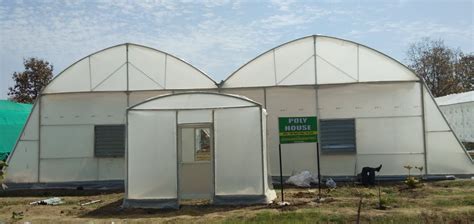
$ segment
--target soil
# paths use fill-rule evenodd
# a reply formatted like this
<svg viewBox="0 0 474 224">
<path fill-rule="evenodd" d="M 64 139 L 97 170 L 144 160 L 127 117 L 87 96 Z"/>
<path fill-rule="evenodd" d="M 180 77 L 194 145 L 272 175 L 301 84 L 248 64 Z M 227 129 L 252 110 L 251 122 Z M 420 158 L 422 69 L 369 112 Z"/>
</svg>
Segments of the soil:
<svg viewBox="0 0 474 224">
<path fill-rule="evenodd" d="M 316 201 L 318 194 L 318 190 L 313 188 L 293 188 L 285 189 L 285 200 L 291 204 L 287 206 L 280 206 L 276 203 L 265 205 L 241 206 L 219 206 L 209 205 L 207 201 L 200 200 L 184 201 L 179 210 L 135 209 L 122 209 L 123 192 L 119 191 L 91 190 L 28 190 L 0 191 L 0 223 L 23 223 L 27 222 L 38 223 L 135 223 L 201 223 L 228 222 L 232 223 L 247 222 L 260 214 L 267 213 L 278 215 L 294 213 L 299 214 L 316 211 L 322 214 L 330 216 L 345 217 L 351 220 L 355 217 L 360 196 L 364 197 L 363 216 L 365 220 L 372 220 L 378 217 L 399 215 L 435 218 L 441 218 L 447 222 L 452 215 L 468 221 L 474 221 L 474 181 L 470 180 L 460 184 L 455 182 L 437 183 L 427 183 L 419 188 L 407 189 L 402 183 L 382 185 L 382 196 L 388 200 L 384 210 L 377 209 L 378 205 L 378 189 L 351 185 L 342 186 L 332 191 L 323 190 L 323 198 L 321 202 Z M 51 197 L 61 197 L 65 203 L 60 205 L 29 205 L 30 202 L 41 200 Z M 99 203 L 83 206 L 79 204 L 100 199 Z M 280 192 L 277 188 L 277 196 Z M 460 212 L 458 216 L 456 212 Z"/>
</svg>

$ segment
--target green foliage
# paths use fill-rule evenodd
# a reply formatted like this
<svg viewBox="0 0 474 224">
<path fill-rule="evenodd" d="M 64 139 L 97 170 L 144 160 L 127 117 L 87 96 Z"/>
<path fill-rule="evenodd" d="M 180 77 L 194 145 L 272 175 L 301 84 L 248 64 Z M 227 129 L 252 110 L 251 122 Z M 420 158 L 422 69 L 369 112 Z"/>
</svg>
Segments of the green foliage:
<svg viewBox="0 0 474 224">
<path fill-rule="evenodd" d="M 9 90 L 8 94 L 13 101 L 21 103 L 33 103 L 40 93 L 40 92 L 51 80 L 53 76 L 52 72 L 54 67 L 48 62 L 41 59 L 33 58 L 29 58 L 24 60 L 23 62 L 25 69 L 23 72 L 13 72 L 12 78 L 15 83 L 13 87 L 9 87 Z"/>
<path fill-rule="evenodd" d="M 418 167 L 416 166 L 414 167 L 410 165 L 405 165 L 404 168 L 408 170 L 408 176 L 404 182 L 409 188 L 415 188 L 419 186 L 420 182 L 421 181 L 417 178 L 413 176 L 411 176 L 411 169 L 414 168 L 418 169 L 420 172 L 421 175 L 422 173 L 423 167 Z"/>
<path fill-rule="evenodd" d="M 418 186 L 419 182 L 420 181 L 416 178 L 412 176 L 410 176 L 403 182 L 410 188 L 416 188 Z"/>
</svg>

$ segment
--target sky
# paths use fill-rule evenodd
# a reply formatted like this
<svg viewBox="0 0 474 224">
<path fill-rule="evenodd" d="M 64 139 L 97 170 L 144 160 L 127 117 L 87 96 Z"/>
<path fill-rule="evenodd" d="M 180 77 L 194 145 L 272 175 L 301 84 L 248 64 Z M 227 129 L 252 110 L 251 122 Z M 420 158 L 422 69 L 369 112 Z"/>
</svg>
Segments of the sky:
<svg viewBox="0 0 474 224">
<path fill-rule="evenodd" d="M 71 64 L 92 53 L 111 46 L 127 42 L 145 45 L 170 53 L 190 63 L 205 72 L 217 82 L 223 80 L 242 65 L 265 51 L 281 44 L 300 37 L 316 34 L 332 36 L 354 41 L 376 49 L 407 65 L 406 52 L 411 43 L 418 41 L 425 37 L 444 40 L 449 47 L 457 48 L 466 53 L 474 53 L 474 0 L 372 0 L 368 1 L 332 0 L 297 1 L 293 0 L 232 0 L 96 0 L 0 0 L 0 99 L 7 98 L 8 87 L 14 85 L 11 76 L 13 72 L 23 70 L 23 59 L 29 57 L 39 57 L 54 64 L 54 75 L 59 73 Z"/>
</svg>

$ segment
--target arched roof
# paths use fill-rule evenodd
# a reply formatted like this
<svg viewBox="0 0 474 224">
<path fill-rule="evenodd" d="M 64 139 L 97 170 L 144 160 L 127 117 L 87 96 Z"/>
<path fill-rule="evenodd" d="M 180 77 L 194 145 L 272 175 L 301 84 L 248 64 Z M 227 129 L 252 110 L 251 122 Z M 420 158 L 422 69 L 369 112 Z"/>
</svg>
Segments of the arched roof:
<svg viewBox="0 0 474 224">
<path fill-rule="evenodd" d="M 236 95 L 211 92 L 185 92 L 181 93 L 169 94 L 151 98 L 135 105 L 129 108 L 128 110 L 157 110 L 190 109 L 208 109 L 225 108 L 248 107 L 254 107 L 252 106 L 262 107 L 259 103 L 244 97 Z"/>
<path fill-rule="evenodd" d="M 329 84 L 368 82 L 399 81 L 416 81 L 420 80 L 418 76 L 405 66 L 394 59 L 376 50 L 354 42 L 337 38 L 325 36 L 313 35 L 291 41 L 276 47 L 264 53 L 253 59 L 232 73 L 221 85 L 224 88 L 254 87 L 275 86 Z"/>
<path fill-rule="evenodd" d="M 85 57 L 73 64 L 57 75 L 47 87 L 46 86 L 42 93 L 91 92 L 116 91 L 162 90 L 175 89 L 211 89 L 216 88 L 216 83 L 203 72 L 186 62 L 170 54 L 151 48 L 135 44 L 127 43 L 104 49 Z"/>
</svg>

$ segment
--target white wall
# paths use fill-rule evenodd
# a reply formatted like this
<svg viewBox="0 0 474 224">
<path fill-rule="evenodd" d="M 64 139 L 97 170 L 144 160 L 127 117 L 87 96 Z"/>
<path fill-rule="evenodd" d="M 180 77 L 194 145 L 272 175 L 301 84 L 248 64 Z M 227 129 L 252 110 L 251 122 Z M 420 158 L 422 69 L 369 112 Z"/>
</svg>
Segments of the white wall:
<svg viewBox="0 0 474 224">
<path fill-rule="evenodd" d="M 444 118 L 441 112 L 438 108 L 434 100 L 426 88 L 425 86 L 423 89 L 425 109 L 425 114 L 427 150 L 428 172 L 432 174 L 443 174 L 447 173 L 454 174 L 474 174 L 474 163 L 463 147 L 460 143 Z"/>
<path fill-rule="evenodd" d="M 448 105 L 444 105 L 440 106 L 441 110 L 445 116 L 453 130 L 462 142 L 474 142 L 474 102 L 467 102 L 465 103 L 454 104 Z"/>
<path fill-rule="evenodd" d="M 20 182 L 24 183 L 37 182 L 38 180 L 38 172 L 39 144 L 39 104 L 36 102 L 32 109 L 32 111 L 25 125 L 23 132 L 20 136 L 20 141 L 18 141 L 9 158 L 6 178 L 6 182 Z"/>
<path fill-rule="evenodd" d="M 407 171 L 402 167 L 407 164 L 424 166 L 424 152 L 420 84 L 416 82 L 404 82 L 402 83 L 333 85 L 329 86 L 321 86 L 318 92 L 320 119 L 329 119 L 352 118 L 356 119 L 356 141 L 357 153 L 330 154 L 326 153 L 321 154 L 321 171 L 323 175 L 347 175 L 351 176 L 359 173 L 364 166 L 376 166 L 384 164 L 381 174 L 386 175 L 403 175 Z M 278 154 L 278 117 L 293 116 L 316 116 L 316 91 L 314 87 L 292 87 L 253 88 L 245 89 L 224 89 L 223 92 L 241 94 L 257 101 L 266 106 L 268 114 L 267 137 L 271 168 L 271 175 L 279 175 Z M 308 170 L 313 173 L 317 173 L 316 152 L 316 144 L 312 143 L 282 145 L 283 169 L 283 175 L 290 175 L 304 170 Z M 394 157 L 397 161 L 393 162 Z"/>
<path fill-rule="evenodd" d="M 176 111 L 129 111 L 129 123 L 127 136 L 128 146 L 128 162 L 127 164 L 128 176 L 126 181 L 128 186 L 126 198 L 130 199 L 164 199 L 177 198 L 177 158 L 176 141 L 177 137 L 176 126 Z"/>
<path fill-rule="evenodd" d="M 260 195 L 264 194 L 263 167 L 261 132 L 261 115 L 259 106 L 258 107 L 242 108 L 216 110 L 214 119 L 215 135 L 215 191 L 216 195 Z"/>
</svg>

